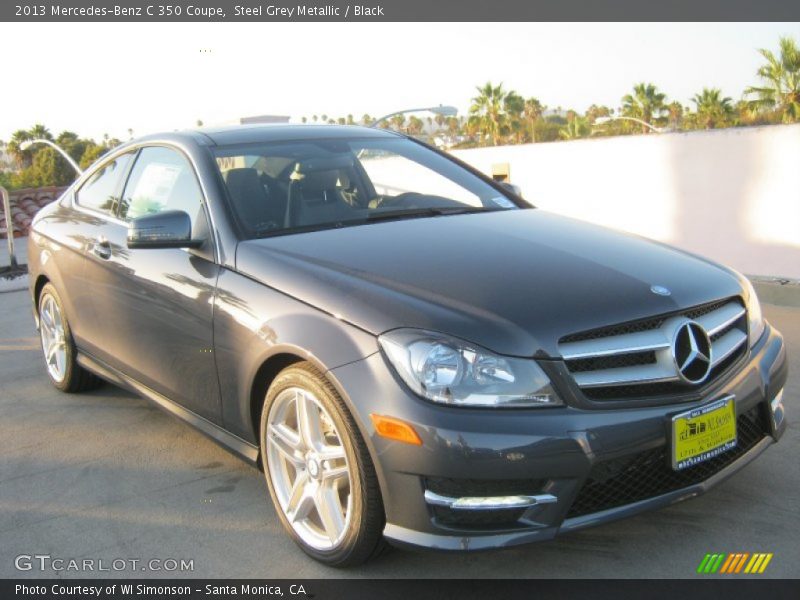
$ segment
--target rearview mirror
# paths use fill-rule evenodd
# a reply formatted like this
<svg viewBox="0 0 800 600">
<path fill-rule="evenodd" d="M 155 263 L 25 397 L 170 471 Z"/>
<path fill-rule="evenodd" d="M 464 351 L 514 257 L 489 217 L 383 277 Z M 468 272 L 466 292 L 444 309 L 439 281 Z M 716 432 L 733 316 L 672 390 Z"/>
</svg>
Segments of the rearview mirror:
<svg viewBox="0 0 800 600">
<path fill-rule="evenodd" d="M 354 160 L 352 154 L 339 154 L 337 155 L 318 157 L 311 157 L 300 160 L 295 164 L 294 173 L 304 175 L 312 172 L 338 170 L 351 168 L 354 164 Z"/>
<path fill-rule="evenodd" d="M 131 220 L 128 227 L 127 240 L 127 247 L 133 249 L 187 248 L 196 248 L 202 245 L 203 240 L 195 240 L 191 238 L 192 225 L 190 216 L 183 211 L 171 210 L 149 215 L 145 215 Z"/>
</svg>

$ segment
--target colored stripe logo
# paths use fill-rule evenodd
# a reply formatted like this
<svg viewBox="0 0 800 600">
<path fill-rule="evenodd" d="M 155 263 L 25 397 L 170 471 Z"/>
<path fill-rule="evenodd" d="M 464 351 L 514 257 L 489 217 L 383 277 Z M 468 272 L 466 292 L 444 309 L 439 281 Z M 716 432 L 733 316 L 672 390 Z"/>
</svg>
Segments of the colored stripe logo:
<svg viewBox="0 0 800 600">
<path fill-rule="evenodd" d="M 698 566 L 696 573 L 701 574 L 759 574 L 764 573 L 773 556 L 773 553 L 744 553 L 710 553 L 706 554 Z"/>
</svg>

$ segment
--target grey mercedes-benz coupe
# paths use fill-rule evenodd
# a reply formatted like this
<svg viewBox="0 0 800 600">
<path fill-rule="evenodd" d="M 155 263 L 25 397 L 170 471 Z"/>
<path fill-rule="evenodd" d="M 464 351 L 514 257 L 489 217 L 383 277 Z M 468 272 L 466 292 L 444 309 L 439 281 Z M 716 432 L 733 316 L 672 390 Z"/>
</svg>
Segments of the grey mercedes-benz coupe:
<svg viewBox="0 0 800 600">
<path fill-rule="evenodd" d="M 535 209 L 512 191 L 447 155 L 403 135 L 360 127 L 261 126 L 166 134 L 137 139 L 108 153 L 36 217 L 29 240 L 30 292 L 50 380 L 64 392 L 86 391 L 104 379 L 139 393 L 263 469 L 272 501 L 287 532 L 311 556 L 330 565 L 355 565 L 377 554 L 386 540 L 401 545 L 458 550 L 484 549 L 541 540 L 699 495 L 740 469 L 780 438 L 786 426 L 782 397 L 787 370 L 783 338 L 764 319 L 749 280 L 730 269 L 664 245 Z"/>
</svg>

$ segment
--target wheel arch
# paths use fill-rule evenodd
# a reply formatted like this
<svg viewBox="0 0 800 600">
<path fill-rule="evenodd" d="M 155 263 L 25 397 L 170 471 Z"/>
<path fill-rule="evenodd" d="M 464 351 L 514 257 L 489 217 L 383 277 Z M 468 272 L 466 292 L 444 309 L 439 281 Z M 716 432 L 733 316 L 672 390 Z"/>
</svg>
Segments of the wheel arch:
<svg viewBox="0 0 800 600">
<path fill-rule="evenodd" d="M 250 411 L 251 425 L 260 445 L 260 423 L 264 400 L 267 391 L 272 383 L 279 373 L 291 365 L 307 359 L 296 352 L 282 351 L 268 357 L 257 370 L 251 383 L 250 398 Z M 259 453 L 258 466 L 263 469 Z"/>
<path fill-rule="evenodd" d="M 41 274 L 36 278 L 33 290 L 33 304 L 34 310 L 33 310 L 35 322 L 37 330 L 39 329 L 39 302 L 43 288 L 51 281 L 45 274 Z"/>
<path fill-rule="evenodd" d="M 263 360 L 252 379 L 249 398 L 250 408 L 250 420 L 257 443 L 260 448 L 260 424 L 264 401 L 268 388 L 281 371 L 296 363 L 307 362 L 316 368 L 320 373 L 332 386 L 342 399 L 358 430 L 365 442 L 373 463 L 376 463 L 376 455 L 371 441 L 369 432 L 359 418 L 358 412 L 353 405 L 347 391 L 328 366 L 324 364 L 315 356 L 298 347 L 288 346 L 275 351 Z M 263 469 L 259 452 L 258 467 Z"/>
</svg>

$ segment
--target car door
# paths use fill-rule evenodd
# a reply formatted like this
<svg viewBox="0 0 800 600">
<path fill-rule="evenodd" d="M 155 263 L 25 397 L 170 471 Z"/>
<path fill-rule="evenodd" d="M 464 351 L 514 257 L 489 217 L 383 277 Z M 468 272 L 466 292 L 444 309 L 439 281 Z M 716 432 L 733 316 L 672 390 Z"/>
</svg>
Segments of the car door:
<svg viewBox="0 0 800 600">
<path fill-rule="evenodd" d="M 98 228 L 95 249 L 87 259 L 87 277 L 93 287 L 92 299 L 96 320 L 102 324 L 103 332 L 94 348 L 96 357 L 162 395 L 215 422 L 219 422 L 219 387 L 213 355 L 213 301 L 219 268 L 214 259 L 214 248 L 203 194 L 192 164 L 180 149 L 164 146 L 147 146 L 140 149 L 127 177 L 115 218 Z M 199 249 L 131 249 L 126 246 L 127 222 L 133 218 L 166 210 L 183 210 L 192 217 L 193 237 L 206 240 Z"/>
<path fill-rule="evenodd" d="M 86 274 L 92 270 L 87 264 L 98 250 L 97 240 L 105 238 L 111 225 L 115 220 L 122 186 L 136 152 L 130 151 L 109 158 L 96 167 L 76 189 L 69 200 L 70 205 L 57 213 L 48 223 L 48 233 L 52 234 L 63 250 L 53 255 L 61 275 L 59 290 L 66 305 L 73 336 L 80 351 L 95 355 L 98 345 L 103 345 L 103 325 L 96 317 L 93 297 L 98 293 L 97 284 Z"/>
</svg>

